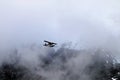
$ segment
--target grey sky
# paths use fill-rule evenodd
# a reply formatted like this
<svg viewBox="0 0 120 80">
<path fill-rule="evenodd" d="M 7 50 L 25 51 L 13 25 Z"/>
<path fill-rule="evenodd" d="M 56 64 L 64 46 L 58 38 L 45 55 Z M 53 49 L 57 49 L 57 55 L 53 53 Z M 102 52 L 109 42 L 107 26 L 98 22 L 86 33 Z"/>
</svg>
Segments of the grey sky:
<svg viewBox="0 0 120 80">
<path fill-rule="evenodd" d="M 78 42 L 82 46 L 100 46 L 105 44 L 110 41 L 111 37 L 114 38 L 112 42 L 116 42 L 116 38 L 118 41 L 120 29 L 119 27 L 120 25 L 120 1 L 118 0 L 0 0 L 0 37 L 1 39 L 0 44 L 2 44 L 2 48 L 4 46 L 20 44 L 36 43 L 40 43 L 41 45 L 42 40 L 46 39 L 47 40 L 55 41 L 59 43 L 68 42 L 66 41 Z"/>
</svg>

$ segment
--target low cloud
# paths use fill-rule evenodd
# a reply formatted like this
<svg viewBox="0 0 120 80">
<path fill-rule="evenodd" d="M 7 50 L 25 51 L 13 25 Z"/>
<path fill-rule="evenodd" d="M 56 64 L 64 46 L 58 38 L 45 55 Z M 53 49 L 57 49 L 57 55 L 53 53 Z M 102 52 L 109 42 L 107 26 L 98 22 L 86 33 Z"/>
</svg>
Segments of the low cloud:
<svg viewBox="0 0 120 80">
<path fill-rule="evenodd" d="M 96 80 L 97 77 L 99 80 L 103 79 L 107 80 L 116 77 L 117 72 L 114 73 L 116 74 L 111 73 L 111 70 L 114 71 L 114 69 L 117 69 L 116 66 L 118 63 L 114 57 L 110 55 L 112 54 L 111 52 L 104 49 L 88 49 L 80 50 L 72 49 L 65 47 L 61 47 L 55 50 L 55 49 L 47 47 L 29 46 L 30 47 L 25 47 L 17 49 L 8 52 L 10 53 L 7 57 L 1 58 L 0 68 L 0 79 L 24 80 L 65 80 Z M 102 72 L 104 73 L 101 73 Z"/>
</svg>

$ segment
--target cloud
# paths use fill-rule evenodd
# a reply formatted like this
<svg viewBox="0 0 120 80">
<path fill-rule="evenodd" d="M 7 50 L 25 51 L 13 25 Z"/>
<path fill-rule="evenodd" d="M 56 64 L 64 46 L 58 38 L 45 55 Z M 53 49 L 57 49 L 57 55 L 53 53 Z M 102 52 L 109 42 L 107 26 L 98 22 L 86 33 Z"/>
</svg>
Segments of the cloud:
<svg viewBox="0 0 120 80">
<path fill-rule="evenodd" d="M 47 47 L 31 46 L 26 46 L 28 47 L 23 47 L 21 48 L 9 51 L 7 51 L 11 54 L 7 54 L 7 57 L 1 58 L 0 59 L 1 63 L 0 64 L 0 79 L 15 79 L 15 80 L 19 79 L 23 80 L 30 79 L 34 80 L 38 79 L 45 80 L 83 80 L 96 80 L 96 78 L 100 79 L 108 79 L 112 78 L 115 74 L 113 75 L 111 72 L 111 70 L 115 70 L 113 69 L 113 65 L 115 67 L 117 62 L 115 60 L 113 56 L 111 56 L 111 52 L 108 51 L 104 49 L 86 49 L 82 50 L 70 49 L 66 47 L 62 47 L 55 50 L 52 48 Z"/>
</svg>

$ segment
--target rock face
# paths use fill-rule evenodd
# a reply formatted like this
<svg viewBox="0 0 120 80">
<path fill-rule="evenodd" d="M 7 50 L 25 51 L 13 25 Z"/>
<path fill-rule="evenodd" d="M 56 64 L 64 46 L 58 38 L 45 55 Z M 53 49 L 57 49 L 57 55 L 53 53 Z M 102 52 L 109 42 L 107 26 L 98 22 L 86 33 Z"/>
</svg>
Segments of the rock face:
<svg viewBox="0 0 120 80">
<path fill-rule="evenodd" d="M 29 64 L 21 64 L 23 60 L 22 59 L 21 61 L 22 57 L 14 56 L 14 60 L 6 62 L 8 61 L 3 62 L 0 66 L 0 80 L 112 80 L 113 78 L 117 80 L 120 80 L 120 64 L 116 62 L 114 58 L 109 54 L 109 52 L 101 50 L 94 50 L 96 51 L 88 50 L 77 50 L 65 48 L 61 48 L 57 50 L 52 52 L 52 54 L 50 50 L 46 56 L 42 57 L 39 54 L 38 58 L 39 57 L 38 65 L 31 68 L 30 68 L 27 66 L 25 66 Z M 50 52 L 50 55 L 49 53 Z"/>
</svg>

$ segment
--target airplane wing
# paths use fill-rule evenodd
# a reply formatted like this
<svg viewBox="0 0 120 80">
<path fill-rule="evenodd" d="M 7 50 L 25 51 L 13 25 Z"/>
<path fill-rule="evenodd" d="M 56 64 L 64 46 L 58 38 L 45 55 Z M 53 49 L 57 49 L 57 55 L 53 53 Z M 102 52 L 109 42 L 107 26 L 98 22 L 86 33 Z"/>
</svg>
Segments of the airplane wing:
<svg viewBox="0 0 120 80">
<path fill-rule="evenodd" d="M 56 45 L 58 43 L 50 42 L 50 44 L 55 44 Z"/>
<path fill-rule="evenodd" d="M 55 44 L 56 45 L 58 43 L 51 42 L 44 40 L 44 42 L 46 42 L 50 44 Z"/>
<path fill-rule="evenodd" d="M 44 42 L 50 42 L 45 40 L 44 40 Z"/>
</svg>

